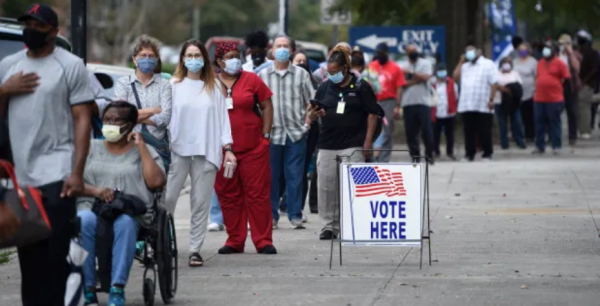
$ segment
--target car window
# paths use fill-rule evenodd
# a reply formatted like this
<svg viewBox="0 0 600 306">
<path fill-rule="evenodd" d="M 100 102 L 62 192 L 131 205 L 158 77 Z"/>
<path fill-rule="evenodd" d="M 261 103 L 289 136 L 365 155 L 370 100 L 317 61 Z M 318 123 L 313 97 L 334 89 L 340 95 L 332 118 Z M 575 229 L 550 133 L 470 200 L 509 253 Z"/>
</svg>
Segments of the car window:
<svg viewBox="0 0 600 306">
<path fill-rule="evenodd" d="M 24 43 L 20 41 L 8 40 L 0 40 L 0 60 L 7 56 L 15 53 L 24 49 L 25 47 Z"/>
<path fill-rule="evenodd" d="M 320 63 L 326 61 L 326 59 L 322 51 L 318 50 L 305 49 L 304 52 L 308 58 L 316 61 Z"/>
</svg>

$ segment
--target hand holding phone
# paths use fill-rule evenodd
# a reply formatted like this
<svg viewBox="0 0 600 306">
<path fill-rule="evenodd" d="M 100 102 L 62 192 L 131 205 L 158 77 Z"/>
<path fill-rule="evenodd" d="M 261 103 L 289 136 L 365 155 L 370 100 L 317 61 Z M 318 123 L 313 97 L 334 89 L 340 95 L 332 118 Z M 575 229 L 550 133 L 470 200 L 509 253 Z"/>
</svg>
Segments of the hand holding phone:
<svg viewBox="0 0 600 306">
<path fill-rule="evenodd" d="M 326 108 L 325 105 L 320 102 L 316 100 L 311 100 L 309 101 L 312 106 L 317 110 L 324 109 Z"/>
</svg>

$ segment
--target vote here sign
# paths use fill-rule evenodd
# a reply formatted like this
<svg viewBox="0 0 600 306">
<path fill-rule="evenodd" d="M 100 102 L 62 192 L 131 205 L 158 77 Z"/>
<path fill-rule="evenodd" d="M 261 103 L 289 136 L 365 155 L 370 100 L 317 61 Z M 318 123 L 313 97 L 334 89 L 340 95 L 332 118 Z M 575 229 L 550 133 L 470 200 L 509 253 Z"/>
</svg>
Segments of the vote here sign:
<svg viewBox="0 0 600 306">
<path fill-rule="evenodd" d="M 422 164 L 378 164 L 368 163 L 354 164 L 342 163 L 340 168 L 341 226 L 341 237 L 343 245 L 420 246 L 422 237 L 422 205 L 424 180 L 423 168 Z"/>
</svg>

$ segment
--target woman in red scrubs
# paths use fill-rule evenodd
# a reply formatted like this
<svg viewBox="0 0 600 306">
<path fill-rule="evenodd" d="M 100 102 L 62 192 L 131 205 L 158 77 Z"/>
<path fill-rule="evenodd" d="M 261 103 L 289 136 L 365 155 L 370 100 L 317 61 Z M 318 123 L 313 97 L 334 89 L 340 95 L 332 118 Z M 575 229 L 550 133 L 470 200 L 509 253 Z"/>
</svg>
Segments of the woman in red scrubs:
<svg viewBox="0 0 600 306">
<path fill-rule="evenodd" d="M 221 71 L 218 75 L 226 100 L 231 126 L 233 141 L 232 149 L 237 159 L 237 165 L 232 178 L 228 179 L 223 177 L 223 168 L 217 175 L 215 188 L 221 207 L 228 236 L 225 246 L 218 250 L 220 254 L 244 253 L 245 240 L 248 234 L 247 224 L 250 223 L 252 240 L 258 253 L 265 254 L 273 254 L 277 253 L 272 241 L 272 216 L 270 200 L 271 177 L 270 162 L 270 144 L 269 140 L 273 116 L 273 109 L 271 100 L 272 92 L 255 73 L 242 71 L 241 66 L 240 54 L 235 45 L 230 43 L 223 43 L 216 46 L 215 57 L 215 63 Z"/>
</svg>

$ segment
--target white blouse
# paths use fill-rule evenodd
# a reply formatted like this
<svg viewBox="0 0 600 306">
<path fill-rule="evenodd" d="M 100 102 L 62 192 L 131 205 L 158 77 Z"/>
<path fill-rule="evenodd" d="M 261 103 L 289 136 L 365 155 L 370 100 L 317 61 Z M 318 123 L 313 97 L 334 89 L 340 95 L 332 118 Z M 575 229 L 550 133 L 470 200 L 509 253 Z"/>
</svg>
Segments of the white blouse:
<svg viewBox="0 0 600 306">
<path fill-rule="evenodd" d="M 222 152 L 223 146 L 233 143 L 229 118 L 224 96 L 217 82 L 213 92 L 208 92 L 203 81 L 186 78 L 180 82 L 172 78 L 172 115 L 169 127 L 171 138 L 171 151 L 180 156 L 203 156 L 220 170 L 223 159 Z"/>
<path fill-rule="evenodd" d="M 500 70 L 498 77 L 498 83 L 500 86 L 504 86 L 508 84 L 514 83 L 518 83 L 522 84 L 523 83 L 520 75 L 517 71 L 513 70 L 507 73 L 504 73 Z M 497 104 L 501 104 L 502 100 L 502 93 L 499 89 L 495 94 L 494 103 Z"/>
</svg>

